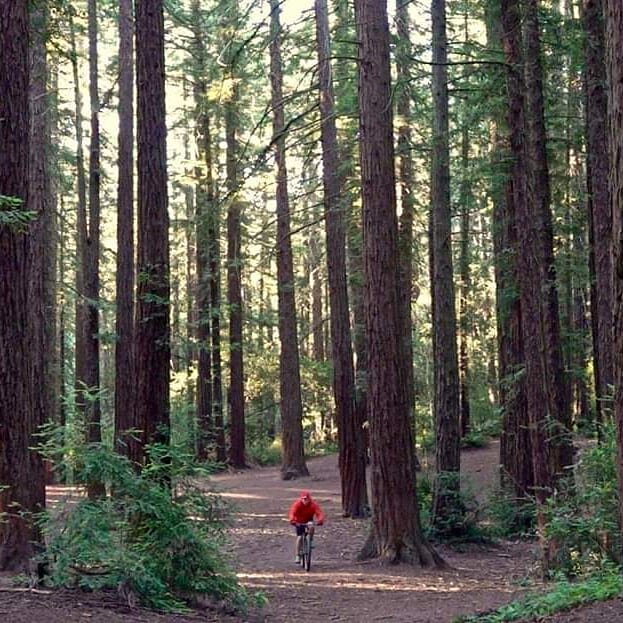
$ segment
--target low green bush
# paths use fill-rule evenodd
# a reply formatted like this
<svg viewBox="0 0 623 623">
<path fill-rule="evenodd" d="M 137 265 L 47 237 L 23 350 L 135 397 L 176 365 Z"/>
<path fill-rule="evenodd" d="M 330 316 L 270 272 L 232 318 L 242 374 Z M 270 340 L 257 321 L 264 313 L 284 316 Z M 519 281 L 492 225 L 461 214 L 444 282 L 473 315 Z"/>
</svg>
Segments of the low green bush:
<svg viewBox="0 0 623 623">
<path fill-rule="evenodd" d="M 77 586 L 89 589 L 116 589 L 128 599 L 147 606 L 169 611 L 181 611 L 198 599 L 207 597 L 237 608 L 244 608 L 247 598 L 223 554 L 228 508 L 220 496 L 199 486 L 197 477 L 207 475 L 184 456 L 180 456 L 162 447 L 150 448 L 150 463 L 139 474 L 129 460 L 100 444 L 86 447 L 83 457 L 75 463 L 80 466 L 79 480 L 105 482 L 109 493 L 101 498 L 72 500 L 47 512 L 41 519 L 47 545 L 48 582 L 54 586 Z"/>
<path fill-rule="evenodd" d="M 516 621 L 526 621 L 539 620 L 543 617 L 590 603 L 611 599 L 620 595 L 623 588 L 623 580 L 620 569 L 611 565 L 607 565 L 598 573 L 587 577 L 580 581 L 572 582 L 566 579 L 561 580 L 548 592 L 530 595 L 522 599 L 510 603 L 492 612 L 476 615 L 469 615 L 456 618 L 453 623 L 502 623 Z"/>
</svg>

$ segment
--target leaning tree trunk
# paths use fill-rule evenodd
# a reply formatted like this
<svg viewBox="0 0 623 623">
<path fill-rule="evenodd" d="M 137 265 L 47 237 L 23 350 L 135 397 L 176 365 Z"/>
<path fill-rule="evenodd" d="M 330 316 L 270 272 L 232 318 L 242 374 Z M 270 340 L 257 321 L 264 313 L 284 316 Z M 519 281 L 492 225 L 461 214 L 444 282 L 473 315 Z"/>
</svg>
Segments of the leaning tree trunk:
<svg viewBox="0 0 623 623">
<path fill-rule="evenodd" d="M 361 165 L 364 239 L 366 333 L 368 345 L 368 419 L 370 425 L 371 473 L 373 518 L 371 534 L 362 552 L 361 557 L 378 557 L 394 562 L 402 561 L 422 564 L 441 563 L 441 559 L 427 544 L 421 531 L 415 483 L 415 455 L 402 358 L 402 332 L 404 325 L 399 297 L 398 239 L 392 122 L 389 45 L 389 32 L 386 3 L 382 0 L 356 0 L 355 6 L 359 51 L 360 161 Z"/>
<path fill-rule="evenodd" d="M 136 367 L 136 424 L 142 431 L 142 453 L 146 443 L 158 442 L 168 444 L 170 420 L 169 387 L 170 347 L 169 304 L 170 295 L 167 195 L 165 90 L 164 27 L 162 0 L 136 0 L 137 115 L 138 177 L 138 257 L 137 262 L 138 290 L 135 332 L 136 340 L 135 356 L 140 365 Z"/>
<path fill-rule="evenodd" d="M 117 211 L 117 259 L 116 282 L 116 328 L 115 361 L 115 442 L 117 451 L 136 462 L 139 452 L 134 435 L 125 432 L 135 428 L 133 403 L 134 395 L 134 360 L 133 355 L 134 319 L 134 178 L 133 170 L 134 164 L 133 144 L 134 140 L 134 104 L 133 100 L 134 84 L 133 75 L 134 65 L 132 0 L 119 0 L 119 114 Z"/>
<path fill-rule="evenodd" d="M 607 103 L 603 6 L 605 0 L 584 0 L 583 15 L 585 34 L 586 126 L 587 160 L 587 194 L 589 221 L 591 292 L 591 319 L 593 338 L 593 355 L 598 432 L 601 438 L 601 425 L 612 411 L 613 357 L 612 342 L 613 305 L 612 278 L 612 221 L 610 191 L 608 180 L 609 164 L 607 133 L 607 122 L 608 118 Z"/>
<path fill-rule="evenodd" d="M 431 213 L 432 283 L 434 387 L 434 411 L 436 426 L 436 482 L 433 506 L 433 522 L 440 528 L 447 525 L 450 518 L 461 514 L 459 497 L 460 447 L 459 381 L 456 336 L 456 318 L 452 260 L 450 194 L 448 107 L 446 19 L 445 0 L 433 0 L 431 9 L 433 28 L 433 144 L 431 168 Z"/>
<path fill-rule="evenodd" d="M 41 541 L 40 530 L 32 520 L 32 513 L 43 510 L 45 499 L 43 465 L 31 448 L 35 445 L 37 414 L 46 399 L 42 380 L 44 336 L 41 263 L 42 245 L 40 224 L 36 220 L 41 214 L 29 215 L 28 210 L 34 210 L 28 201 L 30 128 L 29 101 L 29 34 L 28 5 L 26 1 L 0 0 L 0 120 L 0 254 L 0 299 L 2 306 L 0 318 L 0 402 L 0 482 L 3 486 L 0 495 L 0 570 L 28 572 L 30 559 Z"/>
<path fill-rule="evenodd" d="M 362 517 L 367 513 L 366 466 L 365 442 L 360 422 L 357 417 L 353 357 L 348 300 L 345 245 L 346 237 L 343 212 L 344 204 L 340 201 L 342 186 L 339 176 L 339 161 L 332 78 L 328 12 L 326 0 L 315 0 L 317 46 L 319 63 L 321 127 L 321 135 L 323 154 L 323 177 L 326 238 L 333 370 L 333 389 L 338 427 L 339 458 L 342 498 L 342 509 L 345 516 Z"/>
<path fill-rule="evenodd" d="M 271 40 L 270 44 L 274 155 L 276 164 L 277 186 L 276 196 L 277 210 L 277 269 L 279 316 L 279 334 L 281 343 L 280 362 L 280 397 L 283 439 L 283 451 L 281 472 L 284 480 L 309 474 L 304 456 L 299 358 L 296 319 L 295 293 L 287 180 L 284 109 L 282 88 L 281 29 L 279 17 L 280 7 L 280 0 L 271 0 Z"/>
</svg>

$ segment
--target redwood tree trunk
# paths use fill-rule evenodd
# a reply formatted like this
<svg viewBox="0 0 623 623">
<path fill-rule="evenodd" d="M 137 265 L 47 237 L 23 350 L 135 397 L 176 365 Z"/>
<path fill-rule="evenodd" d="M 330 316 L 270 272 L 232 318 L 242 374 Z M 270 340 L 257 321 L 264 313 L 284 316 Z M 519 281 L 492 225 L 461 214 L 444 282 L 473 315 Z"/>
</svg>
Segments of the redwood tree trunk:
<svg viewBox="0 0 623 623">
<path fill-rule="evenodd" d="M 425 541 L 421 531 L 415 483 L 415 455 L 405 381 L 405 369 L 401 358 L 404 321 L 399 298 L 398 246 L 390 74 L 389 33 L 386 2 L 382 0 L 356 0 L 355 6 L 359 51 L 360 156 L 362 183 L 365 278 L 365 310 L 368 351 L 368 418 L 370 430 L 372 502 L 373 514 L 371 534 L 362 552 L 361 557 L 375 556 L 394 562 L 402 561 L 429 564 L 442 561 Z"/>
<path fill-rule="evenodd" d="M 433 145 L 431 169 L 431 215 L 432 283 L 434 386 L 434 411 L 436 426 L 436 481 L 433 505 L 433 522 L 440 527 L 459 511 L 457 504 L 459 495 L 460 446 L 459 380 L 456 335 L 457 335 L 451 240 L 448 104 L 446 18 L 446 0 L 433 0 L 431 6 L 433 30 Z"/>
<path fill-rule="evenodd" d="M 535 218 L 531 212 L 528 197 L 526 130 L 525 87 L 522 74 L 523 66 L 523 57 L 521 49 L 521 26 L 518 0 L 501 0 L 501 17 L 503 29 L 503 40 L 507 64 L 507 90 L 509 102 L 508 117 L 512 163 L 510 172 L 511 196 L 513 204 L 520 251 L 517 255 L 521 309 L 522 335 L 524 344 L 527 405 L 531 439 L 534 483 L 534 492 L 537 502 L 537 518 L 540 534 L 543 540 L 545 524 L 544 504 L 553 489 L 553 481 L 550 469 L 547 429 L 548 421 L 543 406 L 548 404 L 545 383 L 545 366 L 542 354 L 542 343 L 540 339 L 541 313 L 540 269 Z M 543 561 L 547 569 L 549 563 L 547 543 L 542 541 Z"/>
<path fill-rule="evenodd" d="M 614 294 L 614 377 L 615 385 L 614 408 L 617 431 L 619 509 L 619 525 L 623 525 L 623 5 L 617 0 L 605 0 L 606 32 L 606 60 L 608 92 L 608 117 L 610 121 L 608 140 L 609 149 L 611 202 L 613 222 Z"/>
<path fill-rule="evenodd" d="M 169 390 L 170 346 L 169 303 L 170 294 L 167 195 L 164 39 L 164 26 L 162 0 L 135 0 L 137 76 L 138 215 L 138 294 L 135 331 L 136 341 L 135 360 L 141 364 L 136 366 L 136 424 L 142 431 L 142 444 L 153 442 L 168 443 L 170 419 Z"/>
<path fill-rule="evenodd" d="M 231 97 L 225 104 L 225 124 L 227 148 L 226 161 L 228 200 L 227 225 L 227 295 L 229 307 L 229 344 L 230 348 L 229 361 L 230 386 L 229 390 L 230 438 L 229 460 L 233 467 L 241 468 L 246 466 L 245 449 L 246 445 L 245 436 L 244 373 L 243 340 L 242 256 L 241 251 L 241 204 L 237 194 L 239 185 L 237 164 L 239 155 L 238 138 L 238 88 L 236 84 L 236 75 L 237 55 L 233 55 L 228 68 L 233 85 Z M 231 8 L 235 10 L 235 1 Z"/>
<path fill-rule="evenodd" d="M 135 428 L 133 403 L 134 395 L 134 360 L 133 355 L 134 321 L 134 177 L 133 173 L 134 159 L 133 143 L 134 139 L 134 104 L 133 100 L 134 82 L 133 76 L 134 62 L 132 0 L 119 0 L 119 106 L 117 220 L 116 323 L 115 372 L 115 441 L 117 450 L 135 462 L 140 455 L 134 435 L 127 435 L 125 431 Z"/>
<path fill-rule="evenodd" d="M 591 298 L 591 321 L 593 332 L 593 347 L 597 421 L 600 432 L 602 422 L 612 409 L 613 364 L 612 360 L 613 324 L 612 259 L 611 251 L 612 237 L 612 221 L 610 191 L 608 183 L 609 165 L 607 134 L 607 105 L 603 0 L 584 0 L 583 13 L 584 28 L 586 33 L 585 48 L 587 175 L 590 250 Z"/>
<path fill-rule="evenodd" d="M 90 115 L 89 195 L 89 218 L 85 268 L 86 324 L 85 346 L 86 360 L 84 382 L 92 395 L 85 405 L 87 432 L 87 441 L 91 443 L 101 442 L 100 364 L 99 359 L 99 291 L 100 287 L 99 268 L 100 222 L 100 142 L 99 119 L 98 66 L 97 33 L 97 0 L 88 0 L 89 77 Z M 104 493 L 103 485 L 89 482 L 89 497 Z"/>
<path fill-rule="evenodd" d="M 339 175 L 339 160 L 332 77 L 328 12 L 326 0 L 316 0 L 315 5 L 317 46 L 319 63 L 321 127 L 321 135 L 323 154 L 323 178 L 326 239 L 333 371 L 333 388 L 338 428 L 339 458 L 342 498 L 342 509 L 345 516 L 362 517 L 367 513 L 366 466 L 365 442 L 356 403 L 354 370 L 347 288 L 345 243 L 346 237 L 343 213 L 344 203 L 340 201 L 342 184 Z"/>
<path fill-rule="evenodd" d="M 543 324 L 534 328 L 538 336 L 543 376 L 540 377 L 546 400 L 547 410 L 551 452 L 552 470 L 555 476 L 570 475 L 570 471 L 562 472 L 573 464 L 573 450 L 570 437 L 571 417 L 569 383 L 564 370 L 555 265 L 553 249 L 553 232 L 544 109 L 543 80 L 538 12 L 539 0 L 527 0 L 526 11 L 524 19 L 526 111 L 528 148 L 528 207 L 534 241 L 537 264 L 533 267 L 538 271 L 532 277 L 538 277 L 539 283 L 533 283 L 535 300 L 540 307 L 539 316 L 534 319 Z"/>
<path fill-rule="evenodd" d="M 30 559 L 42 537 L 30 514 L 43 509 L 45 497 L 42 463 L 30 448 L 35 444 L 34 434 L 37 423 L 37 412 L 45 402 L 44 384 L 39 376 L 43 370 L 43 331 L 41 273 L 41 240 L 38 233 L 40 226 L 35 220 L 21 228 L 10 225 L 4 220 L 34 207 L 28 203 L 29 163 L 29 34 L 28 5 L 26 1 L 0 0 L 0 120 L 0 193 L 2 197 L 0 229 L 0 298 L 2 305 L 0 316 L 0 398 L 0 480 L 4 488 L 0 491 L 0 514 L 4 515 L 0 527 L 0 570 L 28 572 Z M 14 206 L 6 203 L 6 197 L 21 200 L 21 204 Z"/>
<path fill-rule="evenodd" d="M 279 316 L 279 335 L 281 344 L 280 361 L 280 393 L 283 434 L 282 477 L 288 479 L 308 475 L 304 455 L 300 377 L 296 314 L 294 277 L 291 238 L 289 204 L 287 181 L 284 110 L 282 89 L 281 30 L 279 17 L 280 7 L 280 0 L 271 0 L 270 50 L 271 64 L 271 88 L 273 116 L 274 154 L 276 165 L 277 187 L 276 195 L 277 211 L 277 268 Z"/>
</svg>

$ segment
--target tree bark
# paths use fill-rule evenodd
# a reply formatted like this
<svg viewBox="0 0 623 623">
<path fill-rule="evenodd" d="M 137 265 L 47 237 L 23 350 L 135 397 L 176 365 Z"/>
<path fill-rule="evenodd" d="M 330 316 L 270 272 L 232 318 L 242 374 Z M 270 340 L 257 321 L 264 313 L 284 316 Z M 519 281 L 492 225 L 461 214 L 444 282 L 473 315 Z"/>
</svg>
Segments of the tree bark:
<svg viewBox="0 0 623 623">
<path fill-rule="evenodd" d="M 287 479 L 308 475 L 308 470 L 305 464 L 302 423 L 302 410 L 294 280 L 287 180 L 284 108 L 283 99 L 281 47 L 280 4 L 279 0 L 270 0 L 271 12 L 270 32 L 271 84 L 271 93 L 273 117 L 273 139 L 277 181 L 276 201 L 277 205 L 277 255 L 279 322 L 279 335 L 281 344 L 280 361 L 280 393 L 283 433 L 282 478 Z"/>
<path fill-rule="evenodd" d="M 137 79 L 138 210 L 138 249 L 137 270 L 138 290 L 135 331 L 136 361 L 141 363 L 136 368 L 136 423 L 141 430 L 142 452 L 146 443 L 160 442 L 168 444 L 170 420 L 169 389 L 170 347 L 169 303 L 170 293 L 167 194 L 165 99 L 164 26 L 162 0 L 135 0 Z"/>
<path fill-rule="evenodd" d="M 239 187 L 238 170 L 239 147 L 237 134 L 239 127 L 239 90 L 237 82 L 237 69 L 239 49 L 229 59 L 227 71 L 231 86 L 231 97 L 225 102 L 225 125 L 227 149 L 226 158 L 226 166 L 228 201 L 227 222 L 227 295 L 229 307 L 229 366 L 230 386 L 229 390 L 230 438 L 229 461 L 233 467 L 242 468 L 246 466 L 245 412 L 244 389 L 243 322 L 242 272 L 243 262 L 241 244 L 242 244 L 241 203 L 238 194 Z M 237 17 L 237 10 L 235 0 L 232 4 L 233 22 Z"/>
<path fill-rule="evenodd" d="M 609 155 L 610 191 L 613 227 L 614 329 L 614 378 L 615 384 L 614 407 L 617 441 L 617 463 L 619 502 L 619 526 L 623 525 L 623 5 L 617 0 L 605 0 L 606 56 L 609 131 L 608 136 Z"/>
<path fill-rule="evenodd" d="M 451 239 L 448 107 L 446 14 L 445 0 L 433 0 L 431 6 L 433 30 L 433 145 L 431 169 L 431 213 L 432 283 L 434 386 L 434 413 L 436 425 L 436 480 L 433 504 L 433 522 L 439 527 L 446 524 L 451 517 L 461 513 L 459 507 L 460 437 L 459 380 L 457 350 L 457 334 Z"/>
<path fill-rule="evenodd" d="M 40 531 L 32 519 L 32 513 L 43 510 L 45 502 L 44 477 L 42 462 L 32 449 L 38 419 L 37 412 L 45 403 L 45 385 L 42 381 L 44 335 L 43 322 L 41 224 L 28 218 L 27 210 L 34 210 L 28 199 L 30 143 L 29 82 L 29 30 L 28 5 L 26 1 L 0 0 L 0 115 L 0 219 L 0 298 L 2 305 L 0 316 L 0 378 L 12 380 L 0 382 L 0 482 L 4 486 L 0 493 L 0 514 L 4 515 L 0 527 L 0 570 L 28 572 L 30 560 L 41 541 Z M 22 215 L 27 219 L 23 226 L 11 225 L 5 221 Z M 22 201 L 17 206 L 6 202 L 9 197 Z M 35 219 L 43 215 L 34 213 Z"/>
<path fill-rule="evenodd" d="M 101 443 L 100 361 L 99 322 L 99 293 L 100 287 L 99 264 L 100 229 L 100 144 L 99 115 L 97 25 L 97 0 L 88 0 L 89 80 L 90 112 L 89 184 L 89 213 L 88 234 L 85 259 L 86 260 L 84 289 L 86 298 L 85 308 L 86 314 L 85 351 L 86 355 L 84 385 L 90 395 L 85 404 L 85 418 L 87 443 Z M 87 485 L 89 497 L 96 497 L 105 494 L 103 482 L 89 482 Z"/>
<path fill-rule="evenodd" d="M 138 461 L 139 453 L 135 436 L 125 432 L 137 427 L 134 418 L 134 360 L 133 353 L 134 331 L 134 248 L 134 148 L 134 97 L 134 53 L 133 38 L 134 26 L 132 0 L 119 0 L 119 113 L 118 152 L 117 222 L 116 319 L 115 378 L 115 442 L 117 451 L 125 455 L 132 461 Z"/>
<path fill-rule="evenodd" d="M 601 425 L 612 411 L 613 357 L 612 345 L 614 337 L 612 331 L 613 321 L 612 262 L 611 250 L 612 238 L 612 221 L 610 191 L 608 182 L 609 164 L 607 133 L 607 104 L 603 0 L 583 0 L 583 18 L 585 34 L 586 128 L 587 169 L 586 173 L 588 197 L 591 287 L 590 291 L 594 370 L 598 432 L 601 438 Z"/>
<path fill-rule="evenodd" d="M 394 562 L 441 563 L 441 559 L 426 542 L 421 531 L 416 491 L 414 445 L 405 385 L 405 369 L 401 358 L 404 321 L 399 298 L 398 246 L 390 74 L 389 33 L 386 2 L 382 0 L 355 0 L 355 7 L 359 52 L 360 161 L 362 176 L 363 225 L 364 240 L 366 333 L 368 348 L 368 418 L 370 429 L 372 502 L 373 514 L 371 534 L 361 553 L 362 557 L 378 557 Z"/>
<path fill-rule="evenodd" d="M 345 203 L 341 201 L 342 181 L 339 176 L 339 161 L 333 87 L 328 12 L 326 0 L 316 0 L 315 5 L 317 50 L 319 63 L 321 130 L 323 157 L 323 173 L 324 207 L 329 288 L 331 338 L 333 369 L 333 389 L 338 429 L 339 461 L 342 497 L 342 509 L 345 516 L 361 517 L 366 515 L 368 503 L 366 485 L 366 455 L 362 424 L 356 405 L 355 381 L 349 312 L 346 266 L 346 235 L 344 217 Z"/>
<path fill-rule="evenodd" d="M 528 151 L 528 217 L 532 222 L 532 233 L 536 236 L 534 249 L 537 259 L 535 279 L 538 275 L 538 283 L 533 283 L 535 300 L 540 309 L 534 320 L 539 324 L 533 329 L 541 343 L 539 347 L 543 374 L 540 378 L 547 403 L 541 403 L 540 410 L 546 404 L 551 451 L 552 471 L 556 478 L 571 474 L 563 471 L 573 464 L 573 450 L 570 437 L 571 421 L 569 383 L 565 373 L 562 352 L 558 297 L 553 249 L 553 232 L 544 109 L 543 80 L 538 12 L 538 0 L 527 0 L 524 22 L 526 108 Z"/>
<path fill-rule="evenodd" d="M 413 228 L 415 209 L 415 198 L 414 189 L 416 185 L 412 152 L 412 126 L 410 75 L 411 60 L 413 52 L 410 37 L 409 0 L 398 0 L 396 8 L 396 23 L 398 42 L 396 49 L 396 65 L 398 89 L 396 109 L 400 121 L 397 144 L 398 166 L 398 179 L 400 191 L 401 208 L 398 239 L 400 258 L 399 267 L 400 289 L 404 293 L 401 299 L 404 309 L 402 313 L 405 323 L 403 334 L 403 353 L 407 394 L 410 415 L 415 431 L 415 397 L 412 335 L 413 331 L 412 314 L 413 282 Z"/>
</svg>

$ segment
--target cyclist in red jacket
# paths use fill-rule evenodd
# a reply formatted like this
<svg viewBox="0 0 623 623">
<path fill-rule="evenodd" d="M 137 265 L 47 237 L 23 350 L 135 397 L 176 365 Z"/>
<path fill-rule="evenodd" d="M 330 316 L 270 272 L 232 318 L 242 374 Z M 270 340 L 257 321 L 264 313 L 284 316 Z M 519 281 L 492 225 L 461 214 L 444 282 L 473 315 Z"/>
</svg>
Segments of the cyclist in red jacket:
<svg viewBox="0 0 623 623">
<path fill-rule="evenodd" d="M 309 491 L 302 491 L 299 497 L 291 506 L 289 512 L 289 521 L 295 528 L 297 537 L 296 540 L 296 555 L 295 562 L 300 563 L 300 553 L 302 545 L 302 537 L 305 532 L 305 528 L 307 523 L 315 521 L 319 526 L 324 524 L 325 519 L 325 515 L 318 503 L 313 500 Z M 313 539 L 314 527 L 312 524 L 309 528 L 310 535 Z"/>
</svg>

